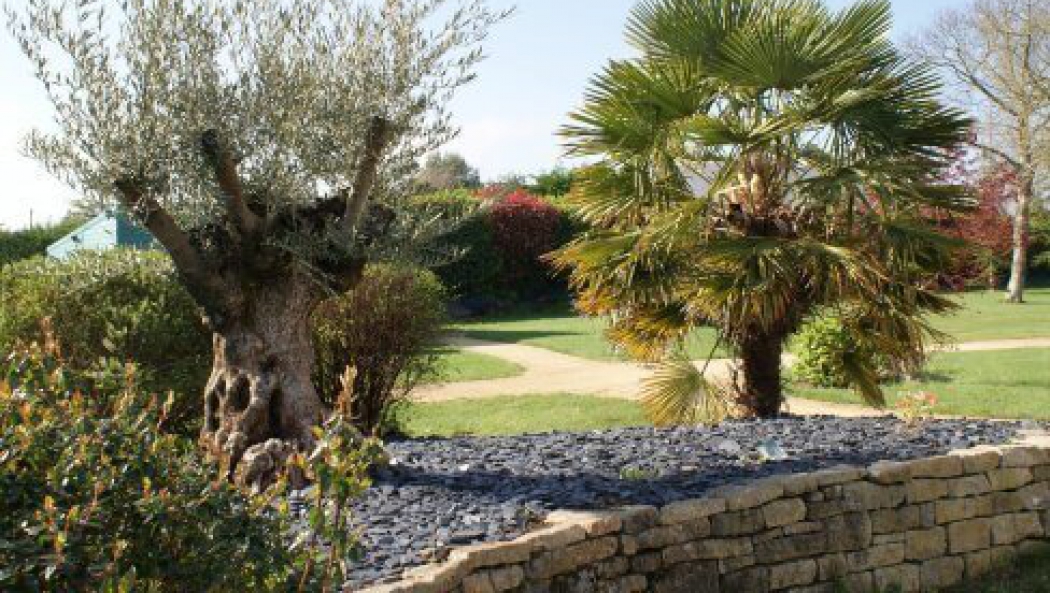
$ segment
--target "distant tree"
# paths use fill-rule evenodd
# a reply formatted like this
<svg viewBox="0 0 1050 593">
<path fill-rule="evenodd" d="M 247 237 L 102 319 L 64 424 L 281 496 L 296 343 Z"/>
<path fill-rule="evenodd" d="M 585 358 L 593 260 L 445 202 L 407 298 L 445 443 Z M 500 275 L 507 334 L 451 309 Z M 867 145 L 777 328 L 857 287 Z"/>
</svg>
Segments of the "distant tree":
<svg viewBox="0 0 1050 593">
<path fill-rule="evenodd" d="M 478 170 L 469 165 L 463 156 L 453 153 L 434 153 L 428 156 L 415 181 L 420 191 L 428 192 L 467 188 L 472 190 L 481 186 Z"/>
<path fill-rule="evenodd" d="M 892 25 L 889 1 L 865 1 L 837 13 L 809 0 L 645 0 L 634 10 L 627 31 L 640 57 L 611 63 L 594 80 L 586 102 L 565 132 L 572 154 L 597 161 L 582 172 L 573 193 L 578 215 L 592 227 L 559 253 L 556 260 L 570 271 L 581 309 L 612 318 L 611 337 L 632 355 L 666 363 L 646 388 L 643 401 L 655 422 L 689 421 L 712 400 L 712 390 L 694 364 L 675 360 L 677 348 L 697 326 L 714 326 L 739 360 L 742 381 L 732 387 L 739 405 L 755 416 L 779 415 L 784 402 L 781 367 L 785 343 L 809 317 L 836 313 L 854 343 L 900 363 L 920 359 L 933 332 L 924 316 L 953 308 L 951 301 L 922 286 L 922 280 L 946 264 L 954 243 L 925 224 L 923 208 L 965 208 L 972 202 L 962 189 L 938 183 L 937 176 L 948 163 L 945 151 L 965 140 L 971 121 L 936 100 L 941 87 L 930 69 L 905 59 L 887 39 Z M 847 364 L 852 384 L 872 403 L 884 402 L 871 361 L 855 356 Z"/>
<path fill-rule="evenodd" d="M 1007 301 L 1023 303 L 1027 262 L 1029 221 L 1039 184 L 1050 176 L 1050 4 L 1044 0 L 976 0 L 963 7 L 945 11 L 933 27 L 916 38 L 911 45 L 916 55 L 939 68 L 955 85 L 954 99 L 982 114 L 975 144 L 1016 171 L 1017 187 L 1013 216 L 1011 273 L 1007 291 Z"/>
<path fill-rule="evenodd" d="M 567 195 L 571 190 L 574 177 L 573 171 L 562 167 L 556 167 L 548 172 L 536 175 L 533 181 L 529 186 L 529 190 L 536 194 L 553 197 L 561 197 Z"/>
<path fill-rule="evenodd" d="M 214 369 L 205 391 L 202 443 L 242 479 L 250 482 L 294 450 L 312 446 L 315 428 L 329 414 L 310 379 L 316 356 L 307 319 L 326 295 L 356 286 L 367 259 L 401 256 L 420 242 L 424 215 L 414 216 L 402 200 L 420 156 L 433 152 L 454 134 L 446 104 L 455 90 L 472 79 L 487 31 L 504 13 L 492 11 L 483 0 L 318 0 L 230 2 L 193 2 L 162 0 L 27 0 L 21 14 L 11 14 L 11 29 L 43 83 L 56 112 L 57 133 L 31 135 L 27 149 L 53 172 L 102 204 L 121 203 L 165 247 L 214 335 Z"/>
</svg>

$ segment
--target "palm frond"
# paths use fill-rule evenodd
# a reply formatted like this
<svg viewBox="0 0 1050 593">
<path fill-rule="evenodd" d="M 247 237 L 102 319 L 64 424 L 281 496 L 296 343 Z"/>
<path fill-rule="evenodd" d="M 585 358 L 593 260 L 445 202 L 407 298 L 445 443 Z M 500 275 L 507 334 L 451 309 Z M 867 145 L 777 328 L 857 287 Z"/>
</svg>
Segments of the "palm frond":
<svg viewBox="0 0 1050 593">
<path fill-rule="evenodd" d="M 683 358 L 661 364 L 655 370 L 643 383 L 641 393 L 641 403 L 649 419 L 657 426 L 690 425 L 701 423 L 714 424 L 722 421 L 730 415 L 731 405 L 724 389 L 707 380 L 693 363 Z"/>
</svg>

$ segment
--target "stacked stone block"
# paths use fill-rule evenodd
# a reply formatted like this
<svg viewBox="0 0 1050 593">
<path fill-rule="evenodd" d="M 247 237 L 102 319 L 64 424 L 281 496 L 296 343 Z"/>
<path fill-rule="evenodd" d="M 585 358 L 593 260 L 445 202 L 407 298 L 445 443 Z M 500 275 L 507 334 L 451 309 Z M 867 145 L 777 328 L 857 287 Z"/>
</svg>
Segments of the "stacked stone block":
<svg viewBox="0 0 1050 593">
<path fill-rule="evenodd" d="M 816 593 L 846 590 L 859 593 L 897 588 L 905 592 L 936 590 L 985 573 L 1006 560 L 1050 544 L 1050 448 L 1017 446 L 968 450 L 907 462 L 881 462 L 866 468 L 845 467 L 806 474 L 784 476 L 712 491 L 706 498 L 673 503 L 662 508 L 633 507 L 598 513 L 560 512 L 550 515 L 547 527 L 510 542 L 483 544 L 455 550 L 444 564 L 414 569 L 402 582 L 371 588 L 368 593 L 472 593 L 593 592 L 614 593 L 657 592 L 730 593 L 786 591 Z"/>
</svg>

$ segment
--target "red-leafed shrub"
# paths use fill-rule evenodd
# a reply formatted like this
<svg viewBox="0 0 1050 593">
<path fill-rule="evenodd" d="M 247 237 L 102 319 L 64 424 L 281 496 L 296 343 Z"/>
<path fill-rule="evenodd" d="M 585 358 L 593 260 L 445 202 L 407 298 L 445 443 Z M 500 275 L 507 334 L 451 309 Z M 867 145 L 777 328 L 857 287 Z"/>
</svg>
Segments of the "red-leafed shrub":
<svg viewBox="0 0 1050 593">
<path fill-rule="evenodd" d="M 522 296 L 531 296 L 542 293 L 551 286 L 551 270 L 542 258 L 557 247 L 562 224 L 560 212 L 550 203 L 519 189 L 497 200 L 490 210 L 494 246 L 501 260 L 502 282 L 505 288 Z"/>
<path fill-rule="evenodd" d="M 967 243 L 967 247 L 961 251 L 951 267 L 944 271 L 939 281 L 947 288 L 961 289 L 974 285 L 996 286 L 1002 271 L 1008 266 L 1012 243 L 1012 225 L 1007 210 L 1016 193 L 1016 174 L 1012 169 L 1004 167 L 981 173 L 967 169 L 964 165 L 954 168 L 949 180 L 953 183 L 969 186 L 977 201 L 976 209 L 962 214 L 942 214 L 937 216 L 937 224 L 945 234 L 961 239 Z"/>
</svg>

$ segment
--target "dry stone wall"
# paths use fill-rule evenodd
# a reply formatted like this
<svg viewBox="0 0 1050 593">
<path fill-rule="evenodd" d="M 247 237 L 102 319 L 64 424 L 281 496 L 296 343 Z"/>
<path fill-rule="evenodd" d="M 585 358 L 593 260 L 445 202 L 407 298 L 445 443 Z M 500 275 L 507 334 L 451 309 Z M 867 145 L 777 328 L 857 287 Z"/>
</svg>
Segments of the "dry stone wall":
<svg viewBox="0 0 1050 593">
<path fill-rule="evenodd" d="M 897 588 L 903 592 L 936 590 L 982 574 L 1006 559 L 1050 545 L 1050 447 L 1013 446 L 975 449 L 907 462 L 881 462 L 866 468 L 842 467 L 814 473 L 784 476 L 713 491 L 705 498 L 674 503 L 662 508 L 635 507 L 597 513 L 563 512 L 551 514 L 545 527 L 514 541 L 455 549 L 445 563 L 414 569 L 402 582 L 367 589 L 367 593 L 636 592 L 743 593 L 775 591 L 826 592 L 846 590 L 857 593 Z"/>
</svg>

